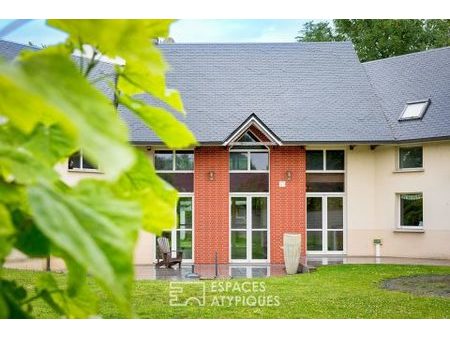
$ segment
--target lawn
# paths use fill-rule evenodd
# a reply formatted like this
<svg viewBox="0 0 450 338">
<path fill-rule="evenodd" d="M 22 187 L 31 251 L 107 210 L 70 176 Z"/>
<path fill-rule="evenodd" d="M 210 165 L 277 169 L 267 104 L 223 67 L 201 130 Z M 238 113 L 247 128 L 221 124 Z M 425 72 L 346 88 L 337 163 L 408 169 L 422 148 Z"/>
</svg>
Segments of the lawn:
<svg viewBox="0 0 450 338">
<path fill-rule="evenodd" d="M 254 279 L 234 279 L 229 281 L 234 288 L 237 283 L 240 290 L 230 290 L 221 293 L 219 284 L 210 281 L 206 282 L 206 306 L 191 305 L 174 307 L 169 305 L 169 281 L 139 281 L 135 283 L 132 301 L 136 317 L 143 318 L 450 318 L 450 298 L 434 296 L 413 294 L 405 292 L 387 290 L 380 287 L 385 279 L 407 276 L 436 275 L 450 275 L 450 267 L 383 265 L 336 265 L 320 267 L 316 272 L 300 275 Z M 278 297 L 279 306 L 272 302 L 270 306 L 252 306 L 240 304 L 229 306 L 227 302 L 217 306 L 217 297 L 226 296 L 234 296 L 233 301 L 238 297 L 251 296 L 264 297 L 266 304 L 269 304 L 268 298 Z M 36 272 L 13 270 L 3 270 L 4 276 L 18 280 L 32 291 L 32 283 L 42 272 Z M 116 318 L 120 317 L 115 307 L 99 289 L 98 291 L 101 296 L 100 313 L 103 318 Z M 53 318 L 57 315 L 42 300 L 33 302 L 34 316 L 40 318 Z M 249 293 L 244 290 L 243 282 L 255 282 L 259 289 L 254 289 Z M 188 295 L 196 295 L 195 289 L 199 285 L 184 284 Z M 63 282 L 66 276 L 62 274 L 55 274 L 59 282 Z M 262 290 L 260 282 L 265 283 Z M 92 287 L 97 288 L 92 281 Z"/>
</svg>

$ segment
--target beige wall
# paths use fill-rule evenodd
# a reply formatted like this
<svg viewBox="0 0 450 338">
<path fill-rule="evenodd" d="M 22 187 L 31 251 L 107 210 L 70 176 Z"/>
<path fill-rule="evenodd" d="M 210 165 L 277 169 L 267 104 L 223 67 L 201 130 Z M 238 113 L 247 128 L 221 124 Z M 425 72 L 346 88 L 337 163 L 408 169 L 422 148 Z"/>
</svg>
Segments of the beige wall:
<svg viewBox="0 0 450 338">
<path fill-rule="evenodd" d="M 440 142 L 423 144 L 423 154 L 424 172 L 396 172 L 396 166 L 397 146 L 380 146 L 373 150 L 366 146 L 357 146 L 352 150 L 347 150 L 347 230 L 347 255 L 374 255 L 373 239 L 382 238 L 382 244 L 381 255 L 386 256 L 428 258 L 450 258 L 450 142 Z M 403 192 L 422 192 L 424 200 L 424 233 L 397 232 L 398 218 L 397 201 L 396 194 Z"/>
</svg>

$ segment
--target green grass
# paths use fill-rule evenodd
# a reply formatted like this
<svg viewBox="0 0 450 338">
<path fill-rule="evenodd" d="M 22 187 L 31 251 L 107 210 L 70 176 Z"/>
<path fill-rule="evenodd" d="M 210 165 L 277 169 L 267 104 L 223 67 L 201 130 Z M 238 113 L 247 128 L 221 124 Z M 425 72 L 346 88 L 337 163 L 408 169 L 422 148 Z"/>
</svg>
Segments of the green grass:
<svg viewBox="0 0 450 338">
<path fill-rule="evenodd" d="M 450 299 L 445 297 L 423 296 L 379 288 L 383 280 L 403 276 L 412 276 L 436 274 L 441 275 L 450 275 L 450 267 L 383 265 L 337 265 L 318 268 L 316 272 L 309 274 L 258 279 L 234 279 L 229 281 L 241 284 L 246 281 L 265 282 L 266 289 L 264 294 L 279 297 L 280 306 L 264 307 L 238 306 L 210 306 L 214 296 L 223 295 L 210 292 L 212 281 L 206 283 L 207 295 L 207 306 L 201 307 L 193 305 L 185 307 L 170 307 L 169 302 L 169 281 L 140 281 L 135 283 L 132 299 L 135 315 L 140 318 L 450 318 Z M 13 270 L 3 270 L 4 277 L 18 280 L 32 292 L 34 280 L 43 272 L 36 272 Z M 105 318 L 119 318 L 120 316 L 113 304 L 91 281 L 92 286 L 100 296 L 100 315 Z M 38 300 L 33 303 L 34 315 L 39 318 L 53 318 L 57 315 L 42 301 Z M 55 274 L 59 282 L 64 282 L 65 274 Z M 186 285 L 186 289 L 191 295 L 195 295 L 192 285 Z M 228 292 L 224 295 L 241 296 L 247 294 Z M 252 293 L 257 296 L 263 293 Z"/>
</svg>

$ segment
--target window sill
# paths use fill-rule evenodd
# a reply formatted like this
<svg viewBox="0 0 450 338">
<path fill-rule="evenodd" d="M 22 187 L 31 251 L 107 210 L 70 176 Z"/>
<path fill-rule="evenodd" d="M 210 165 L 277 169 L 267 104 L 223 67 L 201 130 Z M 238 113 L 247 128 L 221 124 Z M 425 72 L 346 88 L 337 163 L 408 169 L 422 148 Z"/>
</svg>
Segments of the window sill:
<svg viewBox="0 0 450 338">
<path fill-rule="evenodd" d="M 394 233 L 425 233 L 425 230 L 422 228 L 416 228 L 418 229 L 410 228 L 398 228 L 394 230 Z"/>
<path fill-rule="evenodd" d="M 68 172 L 77 173 L 90 173 L 99 174 L 103 174 L 103 172 L 96 169 L 68 169 Z"/>
<path fill-rule="evenodd" d="M 424 172 L 424 168 L 412 168 L 408 169 L 397 169 L 392 172 L 394 173 L 402 173 L 419 172 Z"/>
</svg>

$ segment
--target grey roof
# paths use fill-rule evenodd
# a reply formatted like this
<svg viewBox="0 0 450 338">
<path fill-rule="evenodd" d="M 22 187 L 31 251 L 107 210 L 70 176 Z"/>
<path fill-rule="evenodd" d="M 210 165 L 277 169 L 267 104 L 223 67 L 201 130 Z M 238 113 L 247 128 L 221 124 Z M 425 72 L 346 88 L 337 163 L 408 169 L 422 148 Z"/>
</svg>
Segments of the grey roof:
<svg viewBox="0 0 450 338">
<path fill-rule="evenodd" d="M 331 142 L 354 143 L 376 143 L 450 137 L 450 48 L 446 48 L 375 61 L 361 64 L 350 42 L 324 42 L 320 43 L 265 43 L 243 44 L 163 44 L 159 46 L 171 67 L 168 77 L 168 87 L 177 89 L 181 92 L 187 113 L 186 117 L 174 113 L 179 119 L 187 124 L 201 143 L 221 143 L 246 120 L 254 114 L 285 143 L 324 143 Z M 143 123 L 124 107 L 119 107 L 121 114 L 129 125 L 132 142 L 152 144 L 161 142 Z M 406 102 L 431 98 L 431 105 L 421 121 L 397 121 Z M 7 41 L 0 41 L 0 54 L 8 59 L 14 58 L 21 50 L 35 48 Z M 101 61 L 91 76 L 95 78 L 114 72 L 114 65 Z M 95 84 L 112 99 L 113 95 L 110 85 L 112 77 Z M 147 96 L 141 96 L 143 100 L 153 104 L 162 104 Z"/>
<path fill-rule="evenodd" d="M 363 65 L 379 98 L 394 134 L 396 140 L 401 141 L 446 138 L 450 137 L 450 47 L 442 48 L 400 56 L 364 63 Z M 416 120 L 398 121 L 399 117 L 405 106 L 406 102 L 415 101 L 429 98 L 431 102 L 422 119 Z"/>
<path fill-rule="evenodd" d="M 172 70 L 168 75 L 168 86 L 180 90 L 188 116 L 184 120 L 201 143 L 221 143 L 252 114 L 256 114 L 284 143 L 297 142 L 340 142 L 351 141 L 362 142 L 392 140 L 393 136 L 382 113 L 382 109 L 350 42 L 325 43 L 269 43 L 235 44 L 164 44 L 160 46 Z M 157 142 L 158 138 L 135 118 L 125 111 L 124 116 L 131 126 L 132 140 L 140 142 Z"/>
</svg>

